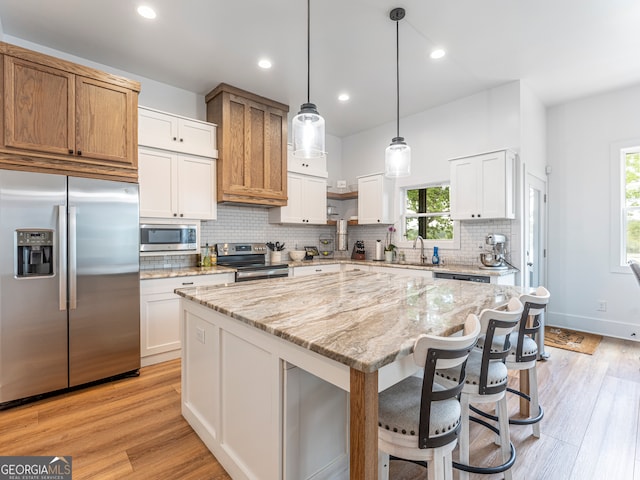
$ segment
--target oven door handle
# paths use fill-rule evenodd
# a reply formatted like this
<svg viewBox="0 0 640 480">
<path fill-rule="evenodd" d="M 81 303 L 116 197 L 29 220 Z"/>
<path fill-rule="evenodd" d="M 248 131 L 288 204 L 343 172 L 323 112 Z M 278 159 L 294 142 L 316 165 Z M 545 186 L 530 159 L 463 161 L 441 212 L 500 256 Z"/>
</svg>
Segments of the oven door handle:
<svg viewBox="0 0 640 480">
<path fill-rule="evenodd" d="M 271 269 L 267 269 L 246 271 L 236 271 L 236 279 L 247 279 L 261 277 L 279 276 L 280 277 L 288 276 L 288 268 L 275 268 Z"/>
</svg>

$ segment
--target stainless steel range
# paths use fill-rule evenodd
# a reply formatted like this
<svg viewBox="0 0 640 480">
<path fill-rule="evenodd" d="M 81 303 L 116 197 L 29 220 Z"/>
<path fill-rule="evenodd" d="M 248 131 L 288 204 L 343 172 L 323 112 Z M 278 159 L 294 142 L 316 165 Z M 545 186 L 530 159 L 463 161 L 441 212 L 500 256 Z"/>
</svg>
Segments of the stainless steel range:
<svg viewBox="0 0 640 480">
<path fill-rule="evenodd" d="M 217 258 L 217 264 L 236 269 L 236 282 L 255 280 L 261 280 L 288 276 L 288 264 L 270 264 L 266 262 L 266 255 L 268 251 L 265 243 L 220 243 L 216 244 Z"/>
</svg>

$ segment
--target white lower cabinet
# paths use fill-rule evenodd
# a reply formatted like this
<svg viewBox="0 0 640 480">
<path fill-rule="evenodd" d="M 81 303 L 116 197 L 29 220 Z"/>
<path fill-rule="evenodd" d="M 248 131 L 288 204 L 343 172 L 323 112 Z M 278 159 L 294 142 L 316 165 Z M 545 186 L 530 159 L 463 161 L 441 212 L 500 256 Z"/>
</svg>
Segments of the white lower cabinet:
<svg viewBox="0 0 640 480">
<path fill-rule="evenodd" d="M 179 288 L 200 285 L 209 285 L 234 282 L 234 273 L 225 273 L 221 274 L 181 277 L 141 280 L 140 289 L 140 317 L 141 365 L 145 366 L 180 357 L 181 347 L 180 322 L 180 297 L 175 294 L 174 289 Z"/>
<path fill-rule="evenodd" d="M 319 274 L 326 273 L 341 272 L 341 265 L 336 263 L 337 264 L 328 264 L 303 266 L 297 267 L 293 267 L 291 276 L 295 277 L 299 277 Z"/>
</svg>

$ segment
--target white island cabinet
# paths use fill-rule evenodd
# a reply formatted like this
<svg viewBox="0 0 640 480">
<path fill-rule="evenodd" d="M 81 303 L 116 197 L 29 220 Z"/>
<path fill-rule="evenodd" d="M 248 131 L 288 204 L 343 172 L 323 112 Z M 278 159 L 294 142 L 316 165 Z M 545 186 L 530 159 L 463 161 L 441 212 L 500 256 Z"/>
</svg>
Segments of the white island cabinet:
<svg viewBox="0 0 640 480">
<path fill-rule="evenodd" d="M 234 272 L 220 274 L 144 279 L 140 281 L 140 319 L 141 365 L 145 366 L 180 357 L 181 345 L 180 322 L 180 297 L 174 293 L 175 289 L 185 287 L 201 285 L 212 285 L 224 283 L 233 283 L 235 279 Z"/>
<path fill-rule="evenodd" d="M 518 288 L 462 282 L 453 290 L 449 282 L 407 276 L 352 271 L 274 280 L 270 282 L 243 282 L 225 286 L 179 289 L 183 313 L 182 414 L 233 479 L 288 480 L 373 480 L 386 477 L 388 464 L 377 450 L 377 393 L 418 371 L 410 354 L 416 338 L 423 333 L 443 335 L 460 330 L 468 313 L 478 313 L 485 308 L 497 308 L 523 292 Z M 363 292 L 376 292 L 375 305 Z M 416 315 L 424 321 L 414 322 Z"/>
</svg>

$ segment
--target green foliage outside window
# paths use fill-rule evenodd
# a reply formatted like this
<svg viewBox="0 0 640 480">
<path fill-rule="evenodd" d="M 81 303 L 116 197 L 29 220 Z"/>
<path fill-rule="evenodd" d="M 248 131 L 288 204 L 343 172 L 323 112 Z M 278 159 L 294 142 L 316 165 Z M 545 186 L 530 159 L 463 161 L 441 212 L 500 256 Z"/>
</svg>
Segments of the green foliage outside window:
<svg viewBox="0 0 640 480">
<path fill-rule="evenodd" d="M 625 217 L 626 223 L 626 252 L 627 260 L 635 259 L 640 262 L 640 151 L 636 150 L 625 154 Z"/>
<path fill-rule="evenodd" d="M 405 231 L 407 240 L 414 240 L 419 235 L 428 240 L 453 240 L 453 222 L 450 217 L 449 185 L 439 185 L 423 188 L 406 190 L 405 219 Z"/>
</svg>

